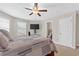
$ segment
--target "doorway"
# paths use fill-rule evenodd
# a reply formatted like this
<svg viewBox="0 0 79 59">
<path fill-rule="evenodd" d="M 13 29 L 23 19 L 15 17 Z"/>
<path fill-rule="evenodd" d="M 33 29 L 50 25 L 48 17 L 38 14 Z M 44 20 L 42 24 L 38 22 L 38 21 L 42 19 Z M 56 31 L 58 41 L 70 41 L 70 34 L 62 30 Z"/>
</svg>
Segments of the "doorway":
<svg viewBox="0 0 79 59">
<path fill-rule="evenodd" d="M 47 22 L 47 37 L 51 38 L 52 41 L 52 22 Z"/>
</svg>

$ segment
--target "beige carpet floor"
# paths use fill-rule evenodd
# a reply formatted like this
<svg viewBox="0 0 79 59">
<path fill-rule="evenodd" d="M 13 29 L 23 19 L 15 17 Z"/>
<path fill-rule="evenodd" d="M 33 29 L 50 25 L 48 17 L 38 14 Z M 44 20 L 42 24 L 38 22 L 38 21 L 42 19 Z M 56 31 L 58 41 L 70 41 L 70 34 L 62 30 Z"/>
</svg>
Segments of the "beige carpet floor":
<svg viewBox="0 0 79 59">
<path fill-rule="evenodd" d="M 55 56 L 79 56 L 79 47 L 76 48 L 78 49 L 74 49 L 60 45 L 56 45 L 58 52 L 59 53 L 55 53 Z"/>
</svg>

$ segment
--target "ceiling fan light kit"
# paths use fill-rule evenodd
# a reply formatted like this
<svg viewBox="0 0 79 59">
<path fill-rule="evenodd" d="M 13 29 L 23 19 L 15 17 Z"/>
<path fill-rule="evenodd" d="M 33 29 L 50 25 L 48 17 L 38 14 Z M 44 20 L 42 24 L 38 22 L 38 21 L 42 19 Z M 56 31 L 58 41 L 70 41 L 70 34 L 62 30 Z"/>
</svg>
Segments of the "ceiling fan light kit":
<svg viewBox="0 0 79 59">
<path fill-rule="evenodd" d="M 37 9 L 40 7 L 38 7 L 38 3 L 34 3 L 34 5 L 33 9 L 27 8 L 24 9 L 32 11 L 29 15 L 35 14 L 39 16 L 41 16 L 40 13 L 41 12 L 47 12 L 46 8 L 45 10 L 41 10 Z"/>
</svg>

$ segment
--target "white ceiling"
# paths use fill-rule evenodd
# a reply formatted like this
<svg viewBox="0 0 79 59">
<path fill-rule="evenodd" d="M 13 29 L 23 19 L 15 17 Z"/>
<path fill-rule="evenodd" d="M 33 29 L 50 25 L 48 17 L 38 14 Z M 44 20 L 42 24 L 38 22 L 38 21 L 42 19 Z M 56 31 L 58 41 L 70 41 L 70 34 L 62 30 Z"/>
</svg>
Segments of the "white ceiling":
<svg viewBox="0 0 79 59">
<path fill-rule="evenodd" d="M 38 16 L 34 14 L 30 16 L 29 17 L 29 13 L 30 13 L 32 12 L 24 9 L 25 7 L 30 8 L 34 7 L 33 6 L 33 3 L 0 3 L 0 10 L 12 16 L 25 19 L 28 20 L 37 20 L 35 19 L 40 20 L 49 19 L 56 16 L 61 15 L 65 13 L 72 12 L 72 11 L 76 11 L 77 10 L 78 12 L 79 8 L 79 4 L 77 3 L 69 3 L 71 4 L 65 3 L 39 3 L 40 10 L 41 9 L 45 9 L 49 10 L 45 13 L 40 13 L 41 15 L 41 17 Z"/>
</svg>

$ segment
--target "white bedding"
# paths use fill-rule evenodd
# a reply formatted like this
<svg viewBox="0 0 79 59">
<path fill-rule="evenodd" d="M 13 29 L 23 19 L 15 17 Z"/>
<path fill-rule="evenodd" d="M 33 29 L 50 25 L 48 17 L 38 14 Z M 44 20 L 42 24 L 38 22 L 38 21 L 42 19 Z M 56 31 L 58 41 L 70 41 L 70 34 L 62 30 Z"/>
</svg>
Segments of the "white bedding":
<svg viewBox="0 0 79 59">
<path fill-rule="evenodd" d="M 22 56 L 27 55 L 31 56 L 35 55 L 36 57 L 36 55 L 40 56 L 41 55 L 45 55 L 49 53 L 50 51 L 51 53 L 51 48 L 50 39 L 42 37 L 36 38 L 30 38 L 32 37 L 21 40 L 15 41 L 10 43 L 8 47 L 8 51 L 2 52 L 1 51 L 1 55 L 6 56 L 14 56 L 21 55 Z M 54 48 L 56 47 L 52 47 Z M 53 49 L 53 50 L 54 50 L 55 49 Z"/>
</svg>

